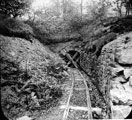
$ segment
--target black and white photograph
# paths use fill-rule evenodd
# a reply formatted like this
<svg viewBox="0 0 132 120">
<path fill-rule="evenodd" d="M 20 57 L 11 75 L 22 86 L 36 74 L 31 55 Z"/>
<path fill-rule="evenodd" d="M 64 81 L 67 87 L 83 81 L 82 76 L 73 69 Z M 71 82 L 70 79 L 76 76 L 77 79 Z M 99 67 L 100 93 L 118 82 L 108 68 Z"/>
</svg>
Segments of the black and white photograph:
<svg viewBox="0 0 132 120">
<path fill-rule="evenodd" d="M 0 0 L 0 91 L 0 120 L 97 120 L 95 119 L 104 120 L 126 120 L 124 119 L 132 120 L 132 0 Z"/>
</svg>

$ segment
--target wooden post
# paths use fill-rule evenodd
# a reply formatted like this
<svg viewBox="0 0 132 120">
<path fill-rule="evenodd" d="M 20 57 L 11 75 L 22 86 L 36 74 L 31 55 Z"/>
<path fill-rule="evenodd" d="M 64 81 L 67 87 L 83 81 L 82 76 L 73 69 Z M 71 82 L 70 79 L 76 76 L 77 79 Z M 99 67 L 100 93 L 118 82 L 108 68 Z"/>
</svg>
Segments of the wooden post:
<svg viewBox="0 0 132 120">
<path fill-rule="evenodd" d="M 66 53 L 66 57 L 72 62 L 76 69 L 77 68 L 78 70 L 78 65 L 77 64 L 68 53 Z"/>
<path fill-rule="evenodd" d="M 83 9 L 83 0 L 81 0 L 80 9 L 81 7 L 81 21 L 82 21 Z"/>
<path fill-rule="evenodd" d="M 72 58 L 74 60 L 78 54 L 78 52 L 76 52 Z M 72 62 L 70 61 L 66 64 L 68 65 Z"/>
</svg>

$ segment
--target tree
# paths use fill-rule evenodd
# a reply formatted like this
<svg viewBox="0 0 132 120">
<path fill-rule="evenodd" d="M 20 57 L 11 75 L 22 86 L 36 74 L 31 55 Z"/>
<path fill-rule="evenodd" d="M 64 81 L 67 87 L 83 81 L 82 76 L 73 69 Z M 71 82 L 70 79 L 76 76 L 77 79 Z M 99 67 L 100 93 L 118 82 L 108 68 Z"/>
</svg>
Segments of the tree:
<svg viewBox="0 0 132 120">
<path fill-rule="evenodd" d="M 97 2 L 93 1 L 93 7 L 91 8 L 91 12 L 93 19 L 97 20 L 95 19 L 97 19 L 101 21 L 103 21 L 101 20 L 107 17 L 108 10 L 111 5 L 111 2 L 108 0 L 100 0 Z"/>
<path fill-rule="evenodd" d="M 52 0 L 53 4 L 52 9 L 54 9 L 55 13 L 55 14 L 58 18 L 61 14 L 61 4 L 60 0 Z"/>
<path fill-rule="evenodd" d="M 75 15 L 72 15 L 77 13 L 77 10 L 75 4 L 72 0 L 62 0 L 62 16 L 63 20 L 67 20 L 65 19 L 69 17 L 71 18 L 73 16 Z"/>
<path fill-rule="evenodd" d="M 24 14 L 28 9 L 30 5 L 31 1 L 32 0 L 0 0 L 0 12 L 1 14 L 5 14 L 7 16 L 11 17 L 11 16 L 15 18 L 18 16 L 20 16 Z"/>
<path fill-rule="evenodd" d="M 116 6 L 116 8 L 114 8 L 114 11 L 118 11 L 117 12 L 121 18 L 122 16 L 122 10 L 123 4 L 123 0 L 115 0 L 114 3 Z"/>
<path fill-rule="evenodd" d="M 116 6 L 117 7 L 113 9 L 118 12 L 120 18 L 121 16 L 122 18 L 122 7 L 125 7 L 126 11 L 125 15 L 129 15 L 131 11 L 131 15 L 132 13 L 132 0 L 115 0 L 114 3 Z"/>
<path fill-rule="evenodd" d="M 83 8 L 83 0 L 81 0 L 80 9 L 81 7 L 81 18 L 82 20 Z"/>
<path fill-rule="evenodd" d="M 124 0 L 123 2 L 126 9 L 126 15 L 129 15 L 131 10 L 131 15 L 132 13 L 132 0 Z"/>
<path fill-rule="evenodd" d="M 62 0 L 62 17 L 64 21 L 65 17 L 65 15 L 64 17 L 65 13 L 65 0 Z"/>
</svg>

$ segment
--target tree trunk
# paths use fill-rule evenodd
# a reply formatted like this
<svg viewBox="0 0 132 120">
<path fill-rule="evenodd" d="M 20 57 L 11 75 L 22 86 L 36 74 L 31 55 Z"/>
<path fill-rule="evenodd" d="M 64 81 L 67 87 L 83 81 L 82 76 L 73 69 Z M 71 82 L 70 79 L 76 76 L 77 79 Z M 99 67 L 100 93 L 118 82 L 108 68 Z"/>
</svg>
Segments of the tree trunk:
<svg viewBox="0 0 132 120">
<path fill-rule="evenodd" d="M 83 0 L 81 0 L 80 9 L 81 7 L 81 19 L 82 21 L 83 9 Z"/>
<path fill-rule="evenodd" d="M 62 3 L 62 16 L 64 22 L 65 19 L 65 0 L 63 0 Z"/>
</svg>

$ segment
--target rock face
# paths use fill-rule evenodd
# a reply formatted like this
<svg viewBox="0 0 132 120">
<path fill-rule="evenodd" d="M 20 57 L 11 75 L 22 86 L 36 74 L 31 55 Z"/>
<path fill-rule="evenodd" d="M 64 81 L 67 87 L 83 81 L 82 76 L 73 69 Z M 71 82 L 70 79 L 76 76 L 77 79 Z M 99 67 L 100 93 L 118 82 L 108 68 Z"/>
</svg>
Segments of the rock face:
<svg viewBox="0 0 132 120">
<path fill-rule="evenodd" d="M 132 76 L 130 76 L 129 81 L 129 85 L 132 86 Z"/>
<path fill-rule="evenodd" d="M 110 96 L 112 105 L 111 108 L 113 108 L 113 106 L 119 108 L 113 110 L 112 118 L 118 118 L 118 119 L 122 118 L 126 118 L 129 114 L 132 108 L 129 106 L 132 106 L 132 32 L 125 34 L 120 36 L 115 40 L 111 42 L 104 46 L 102 50 L 101 55 L 99 58 L 99 59 L 101 63 L 101 67 L 103 70 L 102 81 L 105 82 L 111 82 L 109 83 L 110 89 L 109 87 L 110 92 Z M 126 109 L 127 106 L 130 109 Z M 125 114 L 123 114 L 123 113 L 125 109 Z M 121 115 L 122 114 L 124 115 Z"/>
<path fill-rule="evenodd" d="M 17 119 L 18 120 L 31 120 L 33 119 L 27 116 L 24 116 Z"/>
<path fill-rule="evenodd" d="M 125 69 L 124 72 L 125 79 L 128 79 L 131 75 L 132 77 L 132 69 Z"/>
<path fill-rule="evenodd" d="M 118 61 L 120 64 L 124 64 L 124 65 L 127 64 L 127 65 L 132 65 L 132 48 L 128 48 L 123 50 L 123 51 L 121 51 L 118 53 L 118 56 L 116 57 L 118 59 Z M 117 57 L 118 57 L 118 58 Z"/>
<path fill-rule="evenodd" d="M 125 106 L 122 105 L 118 106 L 112 106 L 112 115 L 114 119 L 120 119 L 124 118 L 129 115 L 130 110 L 131 112 L 131 107 L 129 106 Z"/>
</svg>

